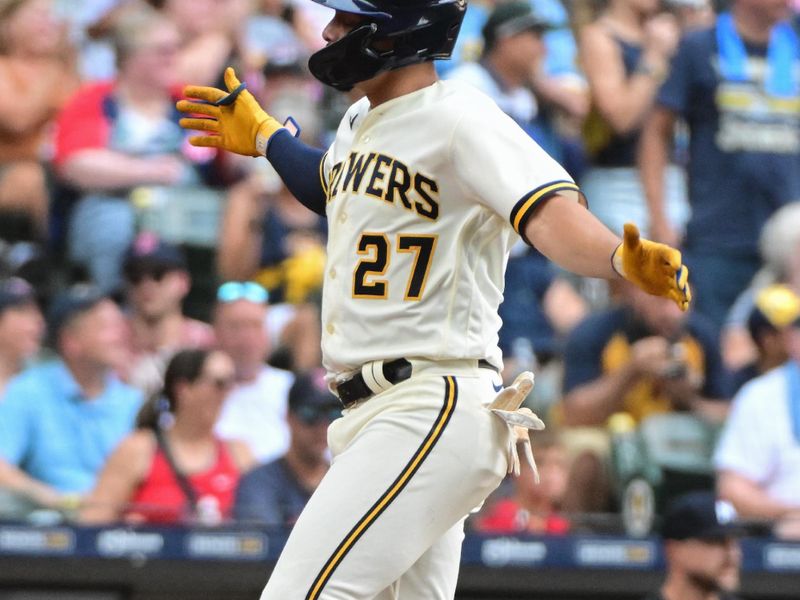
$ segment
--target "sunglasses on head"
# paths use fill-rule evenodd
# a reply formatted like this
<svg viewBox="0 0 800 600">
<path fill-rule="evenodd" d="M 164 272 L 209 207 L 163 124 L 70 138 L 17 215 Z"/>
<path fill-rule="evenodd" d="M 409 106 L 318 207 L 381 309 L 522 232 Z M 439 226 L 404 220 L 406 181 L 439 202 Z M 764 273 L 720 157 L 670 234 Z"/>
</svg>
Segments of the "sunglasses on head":
<svg viewBox="0 0 800 600">
<path fill-rule="evenodd" d="M 156 282 L 161 282 L 166 275 L 173 269 L 165 266 L 152 266 L 154 267 L 146 268 L 130 269 L 125 273 L 127 281 L 133 285 L 138 285 L 146 279 L 151 279 Z"/>
<path fill-rule="evenodd" d="M 218 288 L 216 297 L 219 302 L 227 303 L 239 300 L 245 300 L 256 303 L 264 304 L 268 302 L 269 295 L 266 289 L 257 283 L 251 282 L 240 282 L 232 281 L 223 284 Z"/>
<path fill-rule="evenodd" d="M 298 418 L 306 425 L 315 425 L 324 422 L 332 422 L 341 416 L 341 409 L 335 406 L 325 407 L 303 406 L 294 411 Z"/>
</svg>

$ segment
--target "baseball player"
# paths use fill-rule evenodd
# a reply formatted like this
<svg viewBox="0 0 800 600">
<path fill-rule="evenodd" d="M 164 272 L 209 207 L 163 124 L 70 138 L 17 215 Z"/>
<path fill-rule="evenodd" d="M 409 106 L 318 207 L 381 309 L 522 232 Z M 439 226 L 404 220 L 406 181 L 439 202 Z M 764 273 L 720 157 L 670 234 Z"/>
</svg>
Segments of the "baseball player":
<svg viewBox="0 0 800 600">
<path fill-rule="evenodd" d="M 590 214 L 570 176 L 481 93 L 461 83 L 437 81 L 432 59 L 449 57 L 465 11 L 465 0 L 313 0 L 336 11 L 323 33 L 327 46 L 310 57 L 309 69 L 320 80 L 342 91 L 357 87 L 366 95 L 345 113 L 332 145 L 325 151 L 308 147 L 262 109 L 229 68 L 224 75 L 228 91 L 188 85 L 178 108 L 189 115 L 180 124 L 202 132 L 191 143 L 269 159 L 299 201 L 328 219 L 329 233 L 322 313 L 324 362 L 331 386 L 346 409 L 328 430 L 333 464 L 297 522 L 262 595 L 262 599 L 451 599 L 455 592 L 465 516 L 486 498 L 517 460 L 514 440 L 521 430 L 542 426 L 533 414 L 515 410 L 533 383 L 529 374 L 498 395 L 502 357 L 497 347 L 504 269 L 509 249 L 519 235 L 560 265 L 585 276 L 628 279 L 652 293 L 669 297 L 685 308 L 690 300 L 686 270 L 676 249 L 639 239 L 637 228 L 627 225 L 623 243 Z"/>
</svg>

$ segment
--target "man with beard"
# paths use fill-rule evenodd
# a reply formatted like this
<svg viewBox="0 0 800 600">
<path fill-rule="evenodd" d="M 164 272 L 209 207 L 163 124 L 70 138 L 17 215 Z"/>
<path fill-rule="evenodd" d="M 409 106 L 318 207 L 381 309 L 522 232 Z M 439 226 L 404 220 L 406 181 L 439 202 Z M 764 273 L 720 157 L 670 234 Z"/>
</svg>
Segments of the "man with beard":
<svg viewBox="0 0 800 600">
<path fill-rule="evenodd" d="M 741 552 L 736 534 L 742 530 L 732 522 L 736 516 L 733 506 L 723 501 L 718 501 L 712 492 L 693 492 L 677 498 L 667 510 L 663 522 L 662 533 L 667 571 L 666 579 L 658 591 L 648 596 L 645 600 L 737 600 L 732 593 L 738 588 L 741 559 Z"/>
</svg>

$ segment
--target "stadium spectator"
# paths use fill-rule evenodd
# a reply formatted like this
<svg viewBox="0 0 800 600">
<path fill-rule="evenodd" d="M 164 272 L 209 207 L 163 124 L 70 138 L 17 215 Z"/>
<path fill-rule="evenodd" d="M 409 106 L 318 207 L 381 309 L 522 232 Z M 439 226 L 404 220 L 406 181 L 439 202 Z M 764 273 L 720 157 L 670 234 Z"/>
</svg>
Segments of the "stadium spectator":
<svg viewBox="0 0 800 600">
<path fill-rule="evenodd" d="M 308 54 L 320 48 L 324 41 L 319 34 L 321 30 L 305 9 L 309 7 L 304 3 L 295 3 L 289 0 L 258 0 L 252 13 L 247 17 L 244 28 L 242 52 L 249 68 L 256 71 L 261 69 L 273 57 L 282 55 L 288 49 L 293 49 L 298 43 Z"/>
<path fill-rule="evenodd" d="M 590 315 L 572 331 L 568 338 L 564 358 L 563 400 L 553 414 L 565 427 L 563 434 L 571 456 L 571 487 L 563 504 L 567 512 L 585 512 L 607 509 L 608 496 L 600 493 L 608 488 L 606 463 L 610 452 L 609 435 L 604 427 L 611 416 L 619 412 L 628 413 L 635 424 L 651 416 L 676 412 L 690 412 L 704 421 L 720 423 L 727 412 L 725 372 L 720 358 L 718 343 L 713 327 L 701 316 L 691 312 L 683 313 L 673 305 L 620 281 L 614 288 L 618 291 L 619 305 Z"/>
<path fill-rule="evenodd" d="M 39 353 L 44 330 L 44 320 L 36 300 L 34 289 L 25 281 L 19 278 L 0 279 L 0 404 L 2 402 L 6 386 L 10 379 L 22 371 L 28 361 Z"/>
<path fill-rule="evenodd" d="M 209 324 L 182 315 L 182 301 L 189 292 L 191 281 L 183 254 L 180 249 L 147 231 L 138 235 L 128 250 L 123 268 L 129 312 L 127 316 L 133 359 L 127 375 L 128 382 L 144 391 L 147 396 L 160 388 L 167 363 L 174 353 L 181 349 L 210 348 L 214 343 L 213 330 Z"/>
<path fill-rule="evenodd" d="M 57 131 L 55 165 L 64 181 L 78 190 L 81 196 L 71 213 L 68 235 L 68 247 L 71 259 L 86 267 L 93 281 L 105 291 L 115 291 L 120 285 L 123 257 L 135 234 L 135 215 L 130 193 L 139 186 L 164 186 L 200 184 L 199 171 L 188 157 L 184 134 L 177 123 L 178 117 L 174 104 L 180 90 L 173 88 L 176 58 L 180 43 L 178 33 L 170 21 L 146 6 L 122 13 L 115 25 L 114 40 L 119 70 L 117 79 L 111 82 L 91 83 L 79 90 L 59 115 Z"/>
<path fill-rule="evenodd" d="M 594 21 L 581 28 L 579 35 L 579 55 L 590 89 L 592 108 L 584 126 L 584 136 L 591 166 L 581 179 L 581 188 L 590 200 L 592 212 L 612 230 L 620 235 L 625 221 L 637 222 L 644 233 L 648 230 L 647 205 L 636 167 L 636 150 L 643 122 L 650 111 L 660 85 L 668 73 L 670 59 L 678 44 L 680 32 L 676 18 L 662 11 L 657 0 L 610 0 Z M 670 166 L 664 179 L 665 217 L 674 229 L 680 229 L 687 218 L 685 194 L 680 169 Z"/>
<path fill-rule="evenodd" d="M 530 3 L 524 0 L 500 3 L 489 13 L 482 30 L 483 42 L 479 61 L 464 63 L 454 68 L 447 68 L 447 78 L 462 80 L 480 89 L 494 99 L 497 104 L 552 155 L 561 160 L 561 140 L 557 140 L 550 120 L 540 112 L 540 100 L 559 109 L 570 117 L 581 119 L 585 116 L 585 96 L 580 85 L 575 86 L 575 78 L 565 79 L 562 72 L 558 77 L 551 76 L 543 69 L 547 53 L 543 37 L 553 26 L 533 9 Z"/>
<path fill-rule="evenodd" d="M 85 286 L 78 286 L 69 289 L 54 300 L 48 313 L 48 324 L 58 356 L 56 360 L 27 369 L 9 383 L 0 410 L 0 486 L 42 506 L 60 508 L 71 505 L 94 486 L 96 477 L 112 450 L 132 428 L 142 400 L 140 392 L 121 382 L 112 370 L 126 360 L 123 317 L 117 306 L 108 298 Z"/>
<path fill-rule="evenodd" d="M 734 399 L 731 412 L 719 441 L 714 458 L 717 471 L 719 495 L 730 501 L 743 517 L 795 521 L 795 530 L 800 529 L 800 465 L 800 301 L 795 297 L 792 322 L 782 333 L 790 359 L 784 365 L 750 381 L 744 385 Z"/>
<path fill-rule="evenodd" d="M 286 419 L 288 391 L 293 381 L 292 373 L 264 364 L 271 349 L 267 328 L 268 292 L 257 283 L 231 281 L 221 285 L 218 290 L 213 322 L 218 346 L 232 358 L 235 367 L 236 383 L 227 397 L 215 430 L 222 439 L 240 439 L 246 442 L 259 462 L 267 462 L 284 454 L 288 448 L 290 435 Z"/>
<path fill-rule="evenodd" d="M 222 280 L 240 280 L 255 279 L 269 291 L 271 302 L 298 304 L 319 298 L 324 270 L 326 232 L 325 219 L 306 208 L 295 199 L 284 185 L 280 184 L 275 190 L 266 187 L 260 177 L 251 177 L 231 189 L 219 235 L 218 270 Z"/>
<path fill-rule="evenodd" d="M 739 587 L 741 561 L 742 557 L 738 539 L 743 532 L 741 527 L 733 522 L 736 517 L 735 510 L 728 503 L 716 500 L 712 492 L 693 492 L 678 498 L 669 506 L 664 516 L 662 531 L 666 564 L 666 579 L 658 591 L 648 596 L 645 600 L 737 600 L 733 594 Z"/>
<path fill-rule="evenodd" d="M 784 329 L 790 325 L 795 315 L 800 313 L 800 298 L 786 286 L 777 284 L 765 288 L 758 293 L 747 323 L 749 334 L 757 351 L 756 357 L 750 362 L 744 365 L 731 374 L 729 394 L 732 398 L 745 383 L 785 363 L 789 359 L 784 338 Z"/>
<path fill-rule="evenodd" d="M 326 228 L 324 219 L 310 211 L 294 199 L 281 182 L 275 191 L 264 184 L 263 177 L 255 173 L 230 189 L 220 230 L 217 266 L 221 280 L 255 280 L 268 290 L 272 307 L 270 311 L 270 326 L 271 344 L 282 358 L 269 361 L 291 370 L 308 370 L 321 365 L 320 342 L 319 306 L 325 261 Z"/>
<path fill-rule="evenodd" d="M 620 301 L 619 306 L 590 315 L 574 329 L 568 340 L 565 356 L 563 415 L 564 423 L 570 426 L 600 426 L 615 412 L 626 411 L 639 421 L 651 414 L 680 410 L 690 410 L 722 420 L 727 403 L 715 401 L 725 397 L 725 372 L 722 366 L 718 345 L 713 329 L 703 317 L 692 312 L 683 313 L 672 304 L 660 300 L 625 283 L 618 286 Z"/>
<path fill-rule="evenodd" d="M 243 477 L 237 490 L 234 514 L 237 520 L 277 526 L 292 526 L 330 466 L 327 442 L 327 426 L 341 414 L 341 405 L 328 389 L 321 369 L 311 373 L 298 375 L 288 394 L 288 421 L 291 437 L 289 448 L 283 456 L 252 470 Z"/>
<path fill-rule="evenodd" d="M 564 535 L 570 530 L 570 524 L 567 518 L 560 513 L 561 505 L 567 488 L 569 472 L 566 449 L 558 438 L 558 434 L 552 434 L 547 431 L 537 433 L 532 439 L 540 479 L 537 483 L 532 469 L 521 469 L 519 476 L 512 478 L 514 493 L 486 506 L 473 522 L 474 529 L 479 532 L 494 535 L 506 535 L 520 533 L 528 533 L 540 535 Z"/>
<path fill-rule="evenodd" d="M 501 109 L 533 136 L 533 123 L 538 111 L 537 100 L 530 86 L 532 78 L 544 58 L 545 52 L 542 35 L 549 25 L 533 12 L 529 3 L 522 0 L 513 2 L 501 3 L 490 14 L 482 30 L 484 42 L 480 61 L 465 63 L 450 72 L 448 78 L 464 81 L 476 87 L 494 99 Z"/>
<path fill-rule="evenodd" d="M 721 335 L 723 358 L 729 368 L 736 369 L 756 360 L 757 350 L 748 331 L 748 319 L 754 308 L 756 296 L 766 287 L 773 284 L 786 284 L 796 290 L 800 290 L 800 201 L 789 203 L 776 211 L 766 222 L 760 233 L 759 248 L 763 264 L 748 286 L 738 297 L 729 312 Z"/>
<path fill-rule="evenodd" d="M 782 205 L 800 198 L 800 170 L 796 169 L 800 151 L 800 113 L 795 108 L 800 100 L 800 84 L 796 75 L 800 67 L 800 41 L 788 21 L 789 4 L 782 0 L 731 0 L 730 11 L 719 14 L 713 26 L 686 34 L 675 56 L 667 79 L 659 92 L 656 105 L 645 124 L 640 143 L 640 171 L 648 199 L 653 237 L 670 242 L 678 237 L 668 219 L 661 190 L 676 123 L 683 117 L 689 128 L 688 192 L 691 212 L 683 245 L 684 259 L 692 272 L 694 308 L 721 327 L 731 306 L 759 268 L 758 241 L 761 228 L 772 213 Z"/>
<path fill-rule="evenodd" d="M 226 65 L 238 64 L 237 38 L 243 28 L 249 5 L 246 0 L 148 0 L 150 4 L 158 9 L 177 26 L 180 36 L 181 42 L 174 67 L 178 80 L 195 82 L 199 85 L 212 85 L 221 80 L 222 73 Z"/>
<path fill-rule="evenodd" d="M 155 393 L 141 411 L 137 420 L 137 430 L 124 439 L 110 457 L 80 515 L 82 521 L 90 523 L 108 523 L 118 521 L 170 524 L 185 523 L 217 524 L 230 518 L 236 488 L 241 473 L 252 467 L 254 461 L 246 444 L 235 440 L 222 441 L 214 435 L 213 429 L 226 394 L 234 384 L 234 368 L 230 357 L 219 351 L 194 349 L 180 351 L 171 359 L 166 371 L 163 391 Z"/>
<path fill-rule="evenodd" d="M 48 131 L 58 111 L 78 84 L 74 60 L 74 50 L 70 47 L 65 28 L 56 18 L 51 0 L 1 0 L 0 8 L 0 238 L 12 241 L 46 239 L 48 226 L 48 209 L 49 199 L 43 162 Z"/>
</svg>

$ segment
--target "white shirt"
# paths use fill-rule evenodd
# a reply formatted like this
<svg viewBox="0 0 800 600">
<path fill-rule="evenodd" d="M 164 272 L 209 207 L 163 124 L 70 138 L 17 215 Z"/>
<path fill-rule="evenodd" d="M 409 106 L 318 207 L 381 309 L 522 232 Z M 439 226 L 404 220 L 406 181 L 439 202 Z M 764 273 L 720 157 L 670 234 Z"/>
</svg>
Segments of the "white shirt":
<svg viewBox="0 0 800 600">
<path fill-rule="evenodd" d="M 267 462 L 282 456 L 289 448 L 290 434 L 286 420 L 288 393 L 295 377 L 289 372 L 266 365 L 256 379 L 249 383 L 237 385 L 230 393 L 226 399 L 220 416 L 215 427 L 215 433 L 223 439 L 235 439 L 245 441 L 259 462 Z"/>
<path fill-rule="evenodd" d="M 497 334 L 501 322 L 496 311 L 501 301 L 508 253 L 538 203 L 559 190 L 578 188 L 566 172 L 484 94 L 460 81 L 445 81 L 394 99 L 371 110 L 365 97 L 346 112 L 334 141 L 323 159 L 320 176 L 327 194 L 328 246 L 322 308 L 322 359 L 330 374 L 347 373 L 372 360 L 411 357 L 433 359 L 487 359 L 499 367 L 502 363 Z"/>
<path fill-rule="evenodd" d="M 734 398 L 731 411 L 715 452 L 714 462 L 717 470 L 728 470 L 747 478 L 762 488 L 769 496 L 790 506 L 800 507 L 800 445 L 793 435 L 789 406 L 787 381 L 784 369 L 777 368 L 747 383 Z"/>
</svg>

